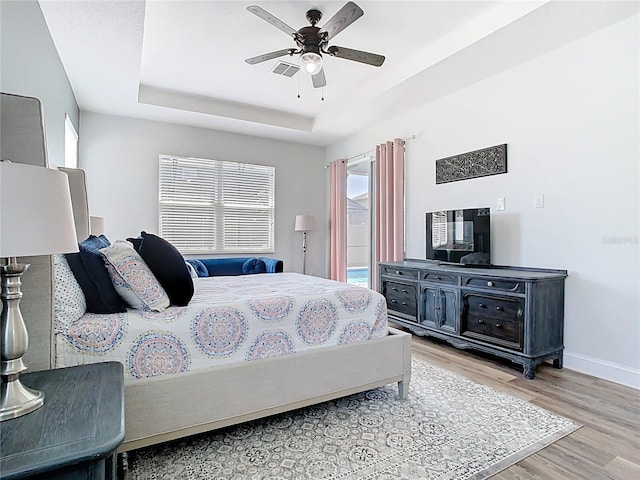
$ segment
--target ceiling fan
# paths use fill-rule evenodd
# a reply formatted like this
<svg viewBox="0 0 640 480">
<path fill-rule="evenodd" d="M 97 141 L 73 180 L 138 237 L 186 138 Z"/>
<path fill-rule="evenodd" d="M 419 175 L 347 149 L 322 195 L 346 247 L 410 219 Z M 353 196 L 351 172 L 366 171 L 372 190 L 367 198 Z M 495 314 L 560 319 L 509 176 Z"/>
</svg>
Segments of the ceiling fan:
<svg viewBox="0 0 640 480">
<path fill-rule="evenodd" d="M 293 38 L 298 48 L 287 48 L 246 59 L 245 62 L 252 65 L 287 55 L 293 56 L 300 53 L 300 62 L 305 71 L 312 76 L 312 83 L 315 88 L 323 87 L 327 84 L 324 72 L 322 54 L 328 55 L 380 67 L 384 63 L 385 57 L 377 54 L 336 46 L 328 46 L 329 41 L 364 14 L 363 10 L 353 2 L 348 2 L 322 27 L 315 26 L 322 19 L 322 12 L 316 9 L 306 11 L 306 17 L 311 25 L 303 27 L 297 31 L 262 8 L 256 5 L 247 6 L 247 10 L 271 24 Z"/>
</svg>

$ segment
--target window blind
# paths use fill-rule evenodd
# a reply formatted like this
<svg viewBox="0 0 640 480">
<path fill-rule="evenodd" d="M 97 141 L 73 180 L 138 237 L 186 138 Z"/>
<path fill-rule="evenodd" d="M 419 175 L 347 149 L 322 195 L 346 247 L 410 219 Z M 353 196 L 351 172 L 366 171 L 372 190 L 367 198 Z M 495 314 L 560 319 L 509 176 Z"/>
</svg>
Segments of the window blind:
<svg viewBox="0 0 640 480">
<path fill-rule="evenodd" d="M 274 253 L 275 168 L 269 166 L 205 159 L 160 155 L 159 162 L 159 234 L 184 254 L 213 253 Z"/>
</svg>

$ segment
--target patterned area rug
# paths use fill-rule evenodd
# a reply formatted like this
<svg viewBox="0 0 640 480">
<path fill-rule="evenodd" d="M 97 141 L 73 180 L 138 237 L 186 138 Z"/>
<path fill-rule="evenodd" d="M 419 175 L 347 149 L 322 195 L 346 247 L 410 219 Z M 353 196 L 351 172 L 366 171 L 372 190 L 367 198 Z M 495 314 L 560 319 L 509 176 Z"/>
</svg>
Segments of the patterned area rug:
<svg viewBox="0 0 640 480">
<path fill-rule="evenodd" d="M 138 450 L 132 458 L 131 478 L 135 480 L 170 479 L 201 480 L 362 479 L 435 479 L 440 480 L 485 479 L 579 428 L 578 424 L 523 401 L 414 358 L 411 385 L 408 401 L 399 401 L 396 386 L 392 385 L 215 432 Z"/>
</svg>

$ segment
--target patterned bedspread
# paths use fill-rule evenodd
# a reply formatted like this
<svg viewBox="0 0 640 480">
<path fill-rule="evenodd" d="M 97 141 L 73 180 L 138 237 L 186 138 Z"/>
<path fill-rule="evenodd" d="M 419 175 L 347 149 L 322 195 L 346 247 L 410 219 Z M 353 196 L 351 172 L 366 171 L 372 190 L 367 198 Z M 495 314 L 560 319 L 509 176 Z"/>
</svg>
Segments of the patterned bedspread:
<svg viewBox="0 0 640 480">
<path fill-rule="evenodd" d="M 254 360 L 293 353 L 315 348 L 364 341 L 387 334 L 387 312 L 385 298 L 373 290 L 324 279 L 292 273 L 280 273 L 194 279 L 196 293 L 187 307 L 170 307 L 161 313 L 129 309 L 125 314 L 87 314 L 55 334 L 56 368 L 111 360 L 120 361 L 125 367 L 126 381 L 135 379 L 199 369 L 226 363 Z"/>
</svg>

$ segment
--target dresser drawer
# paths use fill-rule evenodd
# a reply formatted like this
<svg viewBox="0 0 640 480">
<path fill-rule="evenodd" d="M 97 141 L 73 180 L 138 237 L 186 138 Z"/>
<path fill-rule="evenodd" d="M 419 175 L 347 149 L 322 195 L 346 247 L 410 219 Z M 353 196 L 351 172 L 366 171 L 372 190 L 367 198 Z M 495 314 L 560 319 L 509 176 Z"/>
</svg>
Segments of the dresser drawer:
<svg viewBox="0 0 640 480">
<path fill-rule="evenodd" d="M 382 293 L 386 298 L 388 310 L 402 314 L 401 316 L 406 317 L 414 321 L 417 321 L 417 304 L 416 287 L 412 285 L 388 281 L 383 281 L 382 289 Z"/>
<path fill-rule="evenodd" d="M 421 280 L 430 282 L 434 283 L 451 284 L 457 284 L 458 280 L 458 276 L 451 274 L 436 272 L 421 272 Z"/>
<path fill-rule="evenodd" d="M 500 291 L 505 291 L 517 293 L 525 293 L 525 284 L 521 281 L 502 278 L 498 278 L 481 276 L 476 277 L 468 276 L 463 278 L 462 283 L 462 287 L 476 287 Z"/>
<path fill-rule="evenodd" d="M 417 270 L 394 266 L 381 266 L 381 275 L 389 275 L 411 279 L 417 280 L 418 276 L 418 272 Z"/>
<path fill-rule="evenodd" d="M 464 291 L 462 299 L 463 308 L 462 335 L 483 340 L 488 342 L 521 350 L 523 345 L 524 315 L 523 300 L 515 297 L 498 297 L 479 295 Z"/>
</svg>

